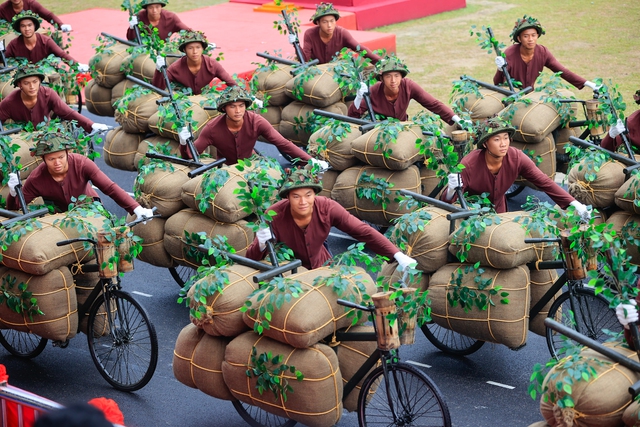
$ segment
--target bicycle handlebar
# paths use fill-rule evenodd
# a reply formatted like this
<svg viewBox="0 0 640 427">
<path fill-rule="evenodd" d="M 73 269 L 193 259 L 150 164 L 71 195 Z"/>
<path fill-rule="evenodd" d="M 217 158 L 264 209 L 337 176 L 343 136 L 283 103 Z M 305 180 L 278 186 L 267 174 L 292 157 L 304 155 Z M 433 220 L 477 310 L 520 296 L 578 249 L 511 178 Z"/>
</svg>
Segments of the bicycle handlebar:
<svg viewBox="0 0 640 427">
<path fill-rule="evenodd" d="M 338 299 L 337 302 L 340 305 L 368 312 L 373 312 L 375 311 L 375 307 L 370 307 L 357 304 L 346 300 L 340 299 Z"/>
<path fill-rule="evenodd" d="M 447 219 L 450 221 L 460 219 L 465 219 L 470 217 L 474 215 L 477 215 L 481 212 L 477 210 L 468 211 L 470 210 L 465 210 L 463 211 L 447 214 Z"/>
<path fill-rule="evenodd" d="M 524 243 L 528 243 L 532 244 L 539 243 L 544 243 L 548 242 L 553 243 L 558 243 L 562 240 L 559 238 L 553 237 L 555 238 L 530 238 L 524 239 Z"/>
<path fill-rule="evenodd" d="M 82 238 L 77 238 L 65 240 L 57 242 L 56 241 L 56 246 L 63 246 L 71 244 L 78 242 L 85 242 L 83 241 L 89 242 L 95 245 L 98 242 L 94 239 L 93 239 L 85 237 L 80 237 Z"/>
</svg>

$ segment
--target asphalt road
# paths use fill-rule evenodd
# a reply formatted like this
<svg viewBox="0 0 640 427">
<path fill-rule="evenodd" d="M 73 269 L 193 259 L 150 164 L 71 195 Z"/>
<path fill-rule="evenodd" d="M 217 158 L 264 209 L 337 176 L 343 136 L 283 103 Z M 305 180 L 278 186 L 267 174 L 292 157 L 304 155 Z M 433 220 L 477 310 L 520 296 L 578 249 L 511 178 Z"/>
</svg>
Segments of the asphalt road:
<svg viewBox="0 0 640 427">
<path fill-rule="evenodd" d="M 230 402 L 217 400 L 178 382 L 173 376 L 172 363 L 174 344 L 181 329 L 189 323 L 188 309 L 176 303 L 179 289 L 167 270 L 137 261 L 133 272 L 126 274 L 123 280 L 124 286 L 146 308 L 157 331 L 160 345 L 159 361 L 154 377 L 146 387 L 134 393 L 118 392 L 104 381 L 94 366 L 89 353 L 85 335 L 77 335 L 66 349 L 54 348 L 49 344 L 42 354 L 33 360 L 22 360 L 11 356 L 4 350 L 0 349 L 0 362 L 6 366 L 12 384 L 64 404 L 87 401 L 95 397 L 104 396 L 116 400 L 125 415 L 125 425 L 142 427 L 163 426 L 246 426 Z M 502 345 L 485 344 L 476 354 L 465 357 L 451 357 L 439 351 L 418 331 L 415 345 L 402 348 L 402 359 L 413 363 L 433 379 L 445 396 L 455 426 L 463 427 L 492 426 L 526 426 L 542 419 L 538 409 L 539 404 L 528 397 L 527 388 L 534 363 L 544 363 L 550 358 L 544 338 L 530 333 L 526 347 L 515 352 Z M 111 168 L 98 161 L 103 170 L 123 188 L 130 190 L 136 174 Z M 335 253 L 353 242 L 332 236 L 330 246 Z M 345 413 L 338 426 L 350 426 L 358 424 L 356 413 Z M 113 212 L 123 216 L 124 212 L 106 197 L 104 203 Z M 531 191 L 527 189 L 512 204 L 511 209 L 515 209 Z M 91 117 L 97 121 L 113 124 L 113 120 Z"/>
</svg>

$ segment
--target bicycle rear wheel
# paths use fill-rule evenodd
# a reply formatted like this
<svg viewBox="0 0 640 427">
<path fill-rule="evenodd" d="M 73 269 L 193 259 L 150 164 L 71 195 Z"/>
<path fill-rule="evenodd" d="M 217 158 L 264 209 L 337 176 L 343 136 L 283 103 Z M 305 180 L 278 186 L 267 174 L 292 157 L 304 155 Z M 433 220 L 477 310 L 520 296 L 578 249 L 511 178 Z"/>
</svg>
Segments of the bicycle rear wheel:
<svg viewBox="0 0 640 427">
<path fill-rule="evenodd" d="M 420 426 L 447 427 L 451 426 L 450 413 L 441 393 L 435 384 L 426 374 L 410 365 L 402 363 L 388 365 L 387 370 L 388 374 L 385 378 L 383 366 L 379 366 L 366 378 L 361 390 L 358 401 L 358 418 L 360 426 L 378 425 L 391 426 Z"/>
<path fill-rule="evenodd" d="M 562 324 L 596 341 L 603 342 L 610 337 L 603 330 L 618 332 L 622 330 L 622 326 L 618 321 L 614 310 L 610 308 L 607 300 L 601 295 L 595 295 L 593 289 L 578 287 L 571 292 L 567 291 L 558 298 L 551 307 L 548 316 Z M 547 345 L 552 356 L 557 359 L 561 356 L 562 350 L 568 343 L 578 344 L 549 328 L 546 328 Z"/>
<path fill-rule="evenodd" d="M 145 386 L 151 378 L 156 368 L 158 356 L 158 343 L 155 328 L 151 323 L 146 312 L 132 296 L 125 292 L 117 290 L 113 290 L 98 298 L 93 304 L 89 314 L 88 323 L 88 340 L 90 352 L 93 360 L 100 373 L 114 388 L 124 391 L 135 391 Z"/>
<path fill-rule="evenodd" d="M 434 322 L 423 325 L 421 328 L 426 338 L 437 348 L 445 353 L 457 356 L 464 356 L 469 355 L 477 351 L 483 346 L 484 342 L 461 334 L 443 327 Z"/>
<path fill-rule="evenodd" d="M 10 329 L 2 329 L 0 332 L 0 344 L 14 356 L 27 359 L 33 358 L 42 353 L 46 346 L 48 340 L 32 333 L 18 331 Z"/>
<path fill-rule="evenodd" d="M 176 267 L 169 267 L 169 271 L 171 275 L 178 285 L 182 288 L 185 284 L 189 278 L 196 274 L 197 270 L 189 266 L 180 265 Z"/>
<path fill-rule="evenodd" d="M 270 413 L 256 406 L 250 405 L 239 400 L 234 400 L 232 403 L 237 412 L 243 419 L 246 422 L 252 427 L 291 427 L 298 423 L 296 421 L 288 418 L 284 418 Z"/>
</svg>

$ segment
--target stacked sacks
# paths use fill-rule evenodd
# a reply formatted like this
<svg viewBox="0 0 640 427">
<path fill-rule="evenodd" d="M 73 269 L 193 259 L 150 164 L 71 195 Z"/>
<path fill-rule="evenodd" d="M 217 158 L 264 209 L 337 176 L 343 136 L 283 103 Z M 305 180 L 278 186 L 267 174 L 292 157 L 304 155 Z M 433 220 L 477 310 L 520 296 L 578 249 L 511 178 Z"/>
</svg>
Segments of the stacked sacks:
<svg viewBox="0 0 640 427">
<path fill-rule="evenodd" d="M 625 181 L 625 175 L 623 171 L 625 166 L 621 163 L 613 160 L 608 160 L 603 163 L 600 159 L 596 158 L 587 157 L 571 168 L 568 175 L 568 191 L 572 196 L 585 205 L 590 205 L 596 208 L 605 208 L 614 204 L 616 193 Z"/>
<path fill-rule="evenodd" d="M 96 54 L 90 59 L 89 64 L 92 78 L 85 87 L 85 100 L 88 111 L 94 114 L 105 116 L 113 116 L 115 112 L 112 101 L 112 88 L 125 79 L 125 74 L 123 70 L 123 64 L 129 55 L 127 51 L 127 45 L 119 43 L 111 39 L 98 37 L 99 44 L 96 48 Z"/>
<path fill-rule="evenodd" d="M 495 91 L 484 88 L 478 88 L 478 92 L 466 93 L 462 93 L 456 88 L 454 83 L 454 88 L 455 94 L 453 99 L 453 103 L 459 111 L 468 111 L 472 120 L 483 120 L 492 117 L 505 108 L 502 102 L 505 96 Z"/>
<path fill-rule="evenodd" d="M 253 74 L 252 81 L 256 83 L 258 97 L 266 101 L 266 112 L 264 108 L 260 114 L 278 131 L 280 131 L 280 123 L 282 119 L 282 112 L 285 107 L 292 102 L 292 98 L 286 94 L 286 84 L 293 78 L 291 74 L 292 67 L 288 65 L 271 63 L 260 67 Z M 262 140 L 262 136 L 258 139 Z"/>
</svg>

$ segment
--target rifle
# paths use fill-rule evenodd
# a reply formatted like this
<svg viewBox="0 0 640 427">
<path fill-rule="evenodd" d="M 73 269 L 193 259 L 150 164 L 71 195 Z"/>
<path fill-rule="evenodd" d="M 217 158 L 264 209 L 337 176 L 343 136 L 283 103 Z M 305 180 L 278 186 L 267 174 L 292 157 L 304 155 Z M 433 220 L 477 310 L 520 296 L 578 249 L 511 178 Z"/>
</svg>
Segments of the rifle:
<svg viewBox="0 0 640 427">
<path fill-rule="evenodd" d="M 108 38 L 112 39 L 120 43 L 130 46 L 134 47 L 136 46 L 140 46 L 140 45 L 132 41 L 121 38 L 101 31 L 101 35 Z"/>
<path fill-rule="evenodd" d="M 498 42 L 495 38 L 491 27 L 487 27 L 487 32 L 490 38 L 490 40 L 494 48 L 496 55 L 504 58 L 499 48 Z M 511 91 L 515 93 L 515 89 L 513 84 L 512 79 L 507 69 L 506 59 L 505 64 L 500 68 L 503 73 L 506 81 Z"/>
<path fill-rule="evenodd" d="M 292 25 L 287 12 L 285 8 L 281 12 L 283 16 L 285 25 L 286 25 L 288 33 L 296 36 L 296 40 L 293 44 L 296 54 L 301 65 L 305 65 L 305 60 L 304 55 L 302 49 L 300 45 L 298 34 L 294 29 Z"/>
</svg>

